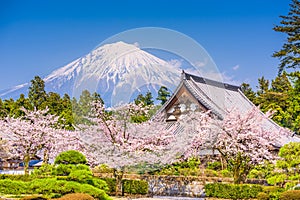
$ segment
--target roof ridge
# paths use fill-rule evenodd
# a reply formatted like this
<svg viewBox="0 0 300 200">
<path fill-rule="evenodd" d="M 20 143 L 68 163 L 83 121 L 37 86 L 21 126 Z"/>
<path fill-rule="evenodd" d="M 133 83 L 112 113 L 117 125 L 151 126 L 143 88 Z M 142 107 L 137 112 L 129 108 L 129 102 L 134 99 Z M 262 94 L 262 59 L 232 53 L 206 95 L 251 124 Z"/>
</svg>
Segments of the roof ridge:
<svg viewBox="0 0 300 200">
<path fill-rule="evenodd" d="M 192 74 L 187 73 L 183 71 L 184 74 L 186 79 L 189 80 L 187 79 L 193 78 L 194 80 L 194 81 L 203 83 L 214 86 L 221 87 L 225 87 L 223 88 L 233 90 L 235 91 L 241 88 L 240 87 L 240 86 L 235 85 L 218 81 L 203 77 L 194 75 Z"/>
</svg>

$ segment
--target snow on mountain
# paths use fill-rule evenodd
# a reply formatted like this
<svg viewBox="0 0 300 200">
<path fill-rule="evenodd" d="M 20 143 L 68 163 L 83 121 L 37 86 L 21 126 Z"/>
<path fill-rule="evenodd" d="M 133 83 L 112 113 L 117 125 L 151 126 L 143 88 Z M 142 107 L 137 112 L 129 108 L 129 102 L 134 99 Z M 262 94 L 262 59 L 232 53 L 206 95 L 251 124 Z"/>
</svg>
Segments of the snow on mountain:
<svg viewBox="0 0 300 200">
<path fill-rule="evenodd" d="M 49 75 L 44 78 L 46 90 L 56 92 L 60 94 L 68 93 L 71 96 L 79 97 L 83 89 L 87 89 L 91 92 L 96 92 L 100 93 L 106 104 L 114 106 L 120 103 L 126 103 L 135 98 L 138 93 L 147 91 L 156 92 L 163 85 L 171 89 L 175 88 L 179 82 L 180 76 L 180 69 L 171 65 L 167 62 L 143 50 L 132 44 L 128 44 L 123 42 L 115 42 L 117 43 L 108 44 L 98 47 L 86 55 L 73 61 L 65 66 L 54 71 Z M 19 86 L 0 92 L 0 98 L 15 98 L 19 97 L 10 95 L 17 95 L 18 91 L 22 91 L 24 94 L 24 89 L 28 88 L 30 84 L 26 83 Z"/>
</svg>

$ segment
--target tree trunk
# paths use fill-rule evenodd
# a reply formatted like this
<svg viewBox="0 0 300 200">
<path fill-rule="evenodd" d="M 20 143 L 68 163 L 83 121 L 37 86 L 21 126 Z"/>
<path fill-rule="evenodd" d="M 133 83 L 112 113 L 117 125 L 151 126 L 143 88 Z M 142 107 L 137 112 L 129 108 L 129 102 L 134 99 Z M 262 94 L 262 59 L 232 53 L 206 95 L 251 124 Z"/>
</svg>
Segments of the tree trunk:
<svg viewBox="0 0 300 200">
<path fill-rule="evenodd" d="M 47 149 L 45 149 L 44 152 L 43 164 L 48 164 L 49 158 L 49 154 Z"/>
<path fill-rule="evenodd" d="M 30 156 L 29 155 L 25 155 L 24 158 L 24 162 L 23 160 L 24 164 L 24 173 L 25 175 L 29 175 L 29 168 Z"/>
<path fill-rule="evenodd" d="M 120 196 L 124 195 L 122 193 L 122 181 L 124 173 L 123 170 L 120 170 L 114 169 L 114 176 L 116 180 L 116 184 L 115 193 L 116 196 Z"/>
</svg>

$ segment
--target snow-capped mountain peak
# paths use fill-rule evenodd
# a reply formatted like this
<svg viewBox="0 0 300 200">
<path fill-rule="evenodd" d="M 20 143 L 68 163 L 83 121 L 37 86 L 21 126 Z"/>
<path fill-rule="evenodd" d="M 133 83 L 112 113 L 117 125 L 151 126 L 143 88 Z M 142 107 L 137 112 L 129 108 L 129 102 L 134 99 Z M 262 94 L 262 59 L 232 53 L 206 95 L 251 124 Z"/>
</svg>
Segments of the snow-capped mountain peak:
<svg viewBox="0 0 300 200">
<path fill-rule="evenodd" d="M 112 44 L 106 44 L 95 49 L 86 55 L 81 57 L 66 65 L 54 71 L 44 78 L 46 90 L 61 93 L 59 94 L 67 93 L 72 96 L 78 97 L 85 88 L 92 92 L 99 92 L 109 106 L 121 103 L 127 103 L 132 97 L 136 93 L 149 90 L 153 92 L 157 91 L 159 87 L 163 85 L 172 89 L 179 83 L 180 71 L 178 68 L 172 66 L 165 61 L 141 49 L 136 45 L 132 44 L 128 44 L 120 41 Z M 9 94 L 0 94 L 1 98 L 8 96 Z"/>
</svg>

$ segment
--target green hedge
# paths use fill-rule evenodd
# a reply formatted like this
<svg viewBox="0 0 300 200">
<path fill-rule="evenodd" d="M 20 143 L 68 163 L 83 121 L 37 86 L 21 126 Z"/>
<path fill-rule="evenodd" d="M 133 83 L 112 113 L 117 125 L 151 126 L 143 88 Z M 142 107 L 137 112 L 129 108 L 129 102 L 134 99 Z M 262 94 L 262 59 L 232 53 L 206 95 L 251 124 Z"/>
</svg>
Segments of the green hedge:
<svg viewBox="0 0 300 200">
<path fill-rule="evenodd" d="M 85 193 L 90 195 L 101 200 L 108 200 L 110 199 L 107 194 L 103 190 L 96 188 L 91 185 L 87 184 L 81 184 L 77 182 L 61 180 L 57 180 L 56 178 L 49 178 L 47 179 L 36 179 L 30 182 L 26 182 L 10 180 L 9 179 L 5 180 L 0 180 L 0 193 L 5 194 L 13 194 L 17 195 L 26 194 L 41 194 L 46 195 L 52 197 L 58 197 L 65 194 L 77 192 L 78 193 Z"/>
<path fill-rule="evenodd" d="M 243 199 L 256 198 L 258 194 L 258 193 L 262 191 L 262 186 L 258 185 L 250 184 L 227 184 L 217 183 L 213 183 L 211 184 L 206 184 L 205 187 L 205 193 L 207 197 L 213 197 L 231 199 Z"/>
<path fill-rule="evenodd" d="M 124 193 L 131 194 L 140 194 L 144 195 L 148 193 L 148 183 L 146 181 L 140 180 L 123 180 L 123 189 Z"/>
<path fill-rule="evenodd" d="M 142 180 L 129 180 L 126 179 L 122 180 L 123 189 L 123 193 L 132 194 L 141 194 L 143 195 L 148 193 L 148 184 L 146 181 Z M 115 192 L 116 184 L 116 180 L 113 178 L 102 178 L 107 184 L 109 189 L 108 192 L 108 194 L 114 194 Z"/>
</svg>

